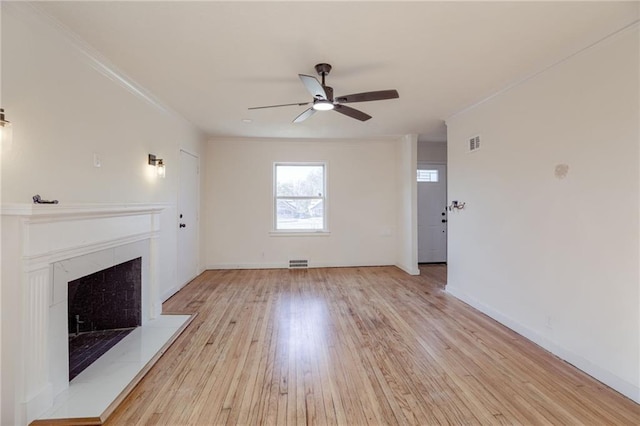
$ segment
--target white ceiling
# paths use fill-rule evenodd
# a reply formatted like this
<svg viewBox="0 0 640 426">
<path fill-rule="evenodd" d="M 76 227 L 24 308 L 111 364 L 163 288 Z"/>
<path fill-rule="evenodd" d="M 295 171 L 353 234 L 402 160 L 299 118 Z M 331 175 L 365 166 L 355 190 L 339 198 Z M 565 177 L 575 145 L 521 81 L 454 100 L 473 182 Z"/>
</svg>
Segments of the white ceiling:
<svg viewBox="0 0 640 426">
<path fill-rule="evenodd" d="M 520 80 L 534 74 L 639 19 L 639 2 L 243 2 L 98 2 L 42 2 L 37 6 L 89 43 L 124 73 L 209 135 L 239 137 L 366 138 L 417 133 L 422 140 L 446 140 L 445 120 L 451 115 Z M 292 120 L 307 107 L 296 106 L 248 111 L 247 107 L 309 101 L 310 97 L 296 74 L 315 75 L 314 64 L 327 61 L 334 67 L 326 82 L 338 95 L 394 88 L 399 91 L 400 99 L 354 104 L 350 104 L 374 117 L 363 123 L 334 112 L 318 113 L 302 124 L 292 124 Z M 252 119 L 249 125 L 241 120 Z"/>
</svg>

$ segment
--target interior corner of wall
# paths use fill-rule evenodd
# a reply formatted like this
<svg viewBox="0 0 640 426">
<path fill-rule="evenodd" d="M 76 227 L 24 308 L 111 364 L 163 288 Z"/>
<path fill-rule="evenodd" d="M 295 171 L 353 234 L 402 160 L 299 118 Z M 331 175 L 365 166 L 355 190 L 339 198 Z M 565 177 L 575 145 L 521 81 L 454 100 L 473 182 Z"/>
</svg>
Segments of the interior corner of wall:
<svg viewBox="0 0 640 426">
<path fill-rule="evenodd" d="M 420 271 L 417 264 L 413 265 L 415 266 L 409 266 L 403 264 L 399 262 L 394 265 L 395 266 L 400 269 L 407 273 L 407 274 L 415 276 L 420 275 Z"/>
</svg>

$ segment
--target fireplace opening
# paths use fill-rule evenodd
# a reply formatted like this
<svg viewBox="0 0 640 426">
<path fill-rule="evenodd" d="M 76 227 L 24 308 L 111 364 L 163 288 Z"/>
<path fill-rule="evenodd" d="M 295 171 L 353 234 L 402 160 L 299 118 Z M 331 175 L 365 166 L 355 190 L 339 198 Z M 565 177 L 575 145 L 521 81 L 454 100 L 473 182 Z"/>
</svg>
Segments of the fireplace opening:
<svg viewBox="0 0 640 426">
<path fill-rule="evenodd" d="M 122 339 L 135 328 L 141 325 L 141 257 L 131 260 L 74 280 L 68 283 L 68 323 L 69 345 L 69 381 L 74 378 Z"/>
</svg>

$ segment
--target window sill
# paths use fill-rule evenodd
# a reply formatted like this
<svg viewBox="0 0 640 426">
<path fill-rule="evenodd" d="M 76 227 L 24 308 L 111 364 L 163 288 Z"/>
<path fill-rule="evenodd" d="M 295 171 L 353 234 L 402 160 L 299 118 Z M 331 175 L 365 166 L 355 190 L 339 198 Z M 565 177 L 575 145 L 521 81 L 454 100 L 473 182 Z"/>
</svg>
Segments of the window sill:
<svg viewBox="0 0 640 426">
<path fill-rule="evenodd" d="M 285 231 L 270 231 L 269 235 L 273 237 L 315 237 L 330 236 L 330 231 L 323 230 L 313 231 L 307 230 L 297 231 L 287 230 Z"/>
</svg>

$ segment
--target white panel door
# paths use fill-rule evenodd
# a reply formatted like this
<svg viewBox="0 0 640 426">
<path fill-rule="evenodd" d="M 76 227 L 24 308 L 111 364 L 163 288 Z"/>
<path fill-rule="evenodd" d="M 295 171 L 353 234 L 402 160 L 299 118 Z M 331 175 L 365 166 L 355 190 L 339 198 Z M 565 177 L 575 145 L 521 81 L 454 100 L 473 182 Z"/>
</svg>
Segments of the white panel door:
<svg viewBox="0 0 640 426">
<path fill-rule="evenodd" d="M 199 158 L 187 152 L 180 150 L 180 171 L 178 201 L 178 272 L 178 285 L 182 287 L 196 277 L 198 270 L 198 222 L 199 192 Z"/>
<path fill-rule="evenodd" d="M 447 248 L 446 172 L 446 165 L 421 163 L 418 166 L 418 177 L 417 190 L 418 206 L 417 210 L 418 216 L 418 263 L 429 263 L 446 262 Z"/>
</svg>

